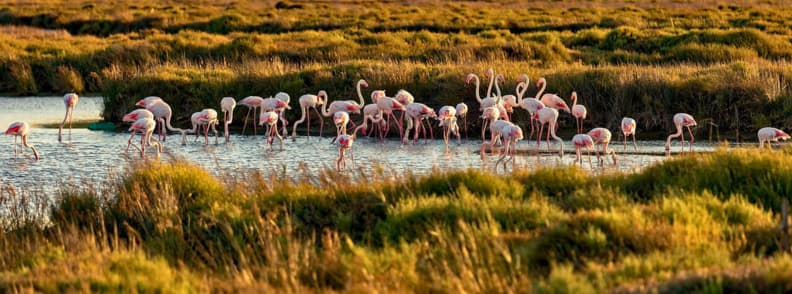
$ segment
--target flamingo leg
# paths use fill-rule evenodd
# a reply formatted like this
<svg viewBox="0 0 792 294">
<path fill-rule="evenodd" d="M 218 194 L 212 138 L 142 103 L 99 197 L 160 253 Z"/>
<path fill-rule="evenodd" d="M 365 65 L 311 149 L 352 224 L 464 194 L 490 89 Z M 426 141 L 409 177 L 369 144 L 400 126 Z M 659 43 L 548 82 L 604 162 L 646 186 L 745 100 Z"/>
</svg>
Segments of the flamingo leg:
<svg viewBox="0 0 792 294">
<path fill-rule="evenodd" d="M 252 109 L 251 107 L 248 107 L 248 111 L 245 118 L 243 127 L 242 134 L 243 136 L 245 133 L 246 128 L 248 121 L 248 119 L 250 115 L 250 113 Z M 253 119 L 255 120 L 255 118 Z M 254 122 L 255 125 L 255 121 Z"/>
<path fill-rule="evenodd" d="M 316 108 L 317 107 L 313 107 L 314 112 L 315 112 L 318 117 L 320 124 L 320 132 L 319 136 L 322 137 L 323 133 L 323 127 L 324 123 L 322 115 L 320 114 Z"/>
<path fill-rule="evenodd" d="M 690 141 L 690 152 L 694 151 L 693 150 L 694 137 L 691 130 L 689 126 L 687 126 L 688 133 L 689 133 L 691 138 Z"/>
<path fill-rule="evenodd" d="M 591 156 L 591 148 L 587 148 L 587 155 L 590 166 L 590 168 L 594 168 L 593 167 Z M 596 149 L 595 150 L 596 152 Z"/>
<path fill-rule="evenodd" d="M 632 134 L 634 145 L 634 150 L 637 151 L 638 151 L 637 149 L 637 145 L 635 133 Z"/>
<path fill-rule="evenodd" d="M 400 121 L 396 121 L 400 134 L 400 137 L 403 137 L 402 127 L 402 123 Z M 394 114 L 392 113 L 390 113 L 390 117 L 391 115 L 395 121 L 396 119 L 396 118 Z"/>
<path fill-rule="evenodd" d="M 132 133 L 128 141 L 128 145 L 126 149 L 126 151 L 127 153 L 131 144 L 132 146 L 132 142 L 136 134 L 137 130 L 133 128 Z"/>
<path fill-rule="evenodd" d="M 681 128 L 680 126 L 681 144 L 681 150 L 679 151 L 684 152 L 684 145 L 685 141 L 684 137 L 684 133 Z"/>
<path fill-rule="evenodd" d="M 418 117 L 417 116 L 414 120 L 414 125 L 415 130 L 414 139 L 414 143 L 418 143 L 420 133 L 423 132 L 425 138 L 426 136 L 426 135 L 421 119 Z"/>
<path fill-rule="evenodd" d="M 623 151 L 626 152 L 627 144 L 627 139 L 629 135 L 625 133 L 623 133 L 624 138 L 623 143 Z"/>
<path fill-rule="evenodd" d="M 19 136 L 15 135 L 14 136 L 14 158 L 16 159 L 18 158 L 17 143 L 18 145 L 17 141 L 17 137 Z"/>
<path fill-rule="evenodd" d="M 575 162 L 581 165 L 582 165 L 582 161 L 581 148 L 578 146 L 576 146 L 576 158 Z"/>
<path fill-rule="evenodd" d="M 468 134 L 467 128 L 468 129 L 467 123 L 467 119 L 466 114 L 463 118 L 464 129 L 466 140 L 468 140 L 469 139 Z"/>
<path fill-rule="evenodd" d="M 73 112 L 73 108 L 69 108 L 68 112 L 69 120 L 69 140 L 71 140 L 72 124 Z"/>
</svg>

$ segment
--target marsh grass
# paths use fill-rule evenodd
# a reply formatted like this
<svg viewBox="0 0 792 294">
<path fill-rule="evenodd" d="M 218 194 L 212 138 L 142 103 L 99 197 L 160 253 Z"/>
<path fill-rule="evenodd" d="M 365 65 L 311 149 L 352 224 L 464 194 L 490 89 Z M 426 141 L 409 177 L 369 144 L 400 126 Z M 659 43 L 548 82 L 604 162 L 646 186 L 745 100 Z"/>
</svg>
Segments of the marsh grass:
<svg viewBox="0 0 792 294">
<path fill-rule="evenodd" d="M 685 156 L 669 160 L 632 175 L 591 175 L 574 168 L 520 171 L 504 176 L 474 170 L 439 172 L 426 176 L 325 172 L 292 180 L 259 173 L 214 175 L 187 162 L 139 162 L 125 172 L 100 184 L 65 187 L 56 199 L 19 193 L 9 187 L 2 190 L 3 229 L 0 233 L 0 288 L 5 290 L 70 291 L 328 291 L 483 291 L 550 292 L 568 290 L 587 292 L 692 289 L 745 289 L 750 284 L 757 289 L 790 290 L 782 277 L 789 269 L 788 255 L 778 251 L 776 203 L 787 196 L 784 166 L 791 156 L 782 151 L 762 153 L 755 150 L 721 150 L 713 153 Z M 356 180 L 363 175 L 370 178 L 364 183 Z"/>
</svg>

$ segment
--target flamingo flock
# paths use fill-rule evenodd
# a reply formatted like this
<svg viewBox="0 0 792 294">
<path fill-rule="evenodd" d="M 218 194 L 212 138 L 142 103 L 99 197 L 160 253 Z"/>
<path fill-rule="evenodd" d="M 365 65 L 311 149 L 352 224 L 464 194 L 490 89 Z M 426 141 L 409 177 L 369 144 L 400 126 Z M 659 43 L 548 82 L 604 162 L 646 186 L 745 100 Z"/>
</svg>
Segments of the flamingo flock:
<svg viewBox="0 0 792 294">
<path fill-rule="evenodd" d="M 559 115 L 569 112 L 575 120 L 576 133 L 571 140 L 576 150 L 576 163 L 583 164 L 583 149 L 587 152 L 589 165 L 593 166 L 590 152 L 594 151 L 599 165 L 603 165 L 603 156 L 610 156 L 614 166 L 617 162 L 615 151 L 609 147 L 613 135 L 607 128 L 595 127 L 584 133 L 584 125 L 589 113 L 574 91 L 570 93 L 571 107 L 558 94 L 544 93 L 548 83 L 546 78 L 539 78 L 536 83 L 537 92 L 534 97 L 525 97 L 530 84 L 528 74 L 519 74 L 514 94 L 503 95 L 500 84 L 507 80 L 490 68 L 483 74 L 490 81 L 482 98 L 480 78 L 474 73 L 467 74 L 465 84 L 475 83 L 475 96 L 482 121 L 480 155 L 486 161 L 488 152 L 499 157 L 495 165 L 496 169 L 502 164 L 505 171 L 509 162 L 514 164 L 518 141 L 525 139 L 519 122 L 513 121 L 515 111 L 521 109 L 528 113 L 530 132 L 527 139 L 531 140 L 536 132 L 536 153 L 540 152 L 543 132 L 548 152 L 552 152 L 551 138 L 558 147 L 558 157 L 564 157 L 564 140 L 557 135 Z M 467 124 L 468 105 L 462 102 L 455 105 L 442 105 L 437 113 L 432 107 L 420 102 L 407 90 L 401 89 L 392 97 L 388 97 L 385 90 L 373 90 L 370 95 L 372 103 L 366 104 L 362 90 L 369 87 L 368 82 L 360 78 L 355 85 L 357 99 L 331 101 L 324 89 L 316 94 L 304 94 L 298 98 L 301 116 L 292 126 L 291 141 L 297 140 L 297 127 L 305 122 L 308 135 L 310 131 L 312 111 L 320 125 L 320 138 L 323 133 L 325 117 L 331 117 L 336 129 L 336 134 L 331 143 L 338 147 L 337 170 L 341 172 L 346 166 L 346 160 L 359 133 L 370 136 L 375 133 L 381 142 L 393 127 L 397 128 L 402 144 L 418 143 L 421 135 L 427 140 L 434 139 L 431 121 L 435 120 L 442 131 L 447 153 L 453 135 L 461 144 L 461 132 L 468 138 Z M 170 123 L 174 112 L 165 100 L 155 95 L 138 100 L 134 105 L 141 107 L 123 116 L 122 122 L 131 124 L 127 148 L 133 147 L 144 157 L 147 147 L 153 147 L 158 157 L 169 132 L 182 133 L 182 145 L 187 144 L 187 134 L 194 134 L 197 141 L 203 135 L 205 144 L 209 144 L 209 130 L 213 132 L 217 144 L 220 119 L 217 111 L 208 107 L 191 115 L 191 129 L 176 128 Z M 220 101 L 224 140 L 230 143 L 229 126 L 233 121 L 234 110 L 239 105 L 247 108 L 242 130 L 244 136 L 249 118 L 253 115 L 253 134 L 257 135 L 257 126 L 266 126 L 267 144 L 271 147 L 277 138 L 282 151 L 289 123 L 284 114 L 290 108 L 290 95 L 280 92 L 271 97 L 249 96 L 237 101 L 232 97 L 223 97 Z M 694 137 L 691 128 L 698 124 L 691 114 L 676 113 L 672 121 L 677 131 L 668 136 L 665 143 L 666 152 L 670 152 L 672 140 L 679 137 L 682 152 L 687 141 L 689 152 L 693 150 Z M 30 148 L 34 160 L 39 160 L 38 150 L 28 142 L 31 129 L 27 122 L 12 122 L 4 134 L 14 136 L 14 158 L 20 154 L 30 157 L 24 150 Z M 79 102 L 79 96 L 73 92 L 63 96 L 66 112 L 58 131 L 58 141 L 63 142 L 63 129 L 68 122 L 70 140 L 73 112 Z M 779 129 L 766 126 L 758 131 L 759 148 L 772 147 L 771 143 L 789 139 L 790 135 Z M 620 127 L 625 152 L 629 135 L 633 137 L 633 147 L 637 151 L 636 133 L 637 125 L 635 118 L 623 117 Z M 356 124 L 352 115 L 363 115 L 361 123 Z M 140 134 L 139 145 L 133 140 Z M 685 141 L 685 128 L 690 138 Z M 18 139 L 24 148 L 18 149 Z"/>
</svg>

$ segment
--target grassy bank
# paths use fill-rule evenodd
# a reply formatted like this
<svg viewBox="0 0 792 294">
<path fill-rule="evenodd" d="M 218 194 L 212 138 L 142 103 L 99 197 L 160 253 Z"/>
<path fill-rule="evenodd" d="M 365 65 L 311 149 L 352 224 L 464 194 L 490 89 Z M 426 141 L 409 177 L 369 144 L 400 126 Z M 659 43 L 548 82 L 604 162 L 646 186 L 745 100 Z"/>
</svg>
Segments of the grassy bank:
<svg viewBox="0 0 792 294">
<path fill-rule="evenodd" d="M 141 163 L 119 177 L 84 188 L 65 188 L 55 201 L 3 188 L 0 205 L 9 214 L 0 219 L 0 289 L 54 292 L 73 290 L 142 291 L 285 291 L 397 291 L 600 292 L 753 291 L 766 292 L 789 291 L 792 258 L 777 248 L 778 205 L 792 186 L 792 171 L 786 164 L 792 156 L 781 152 L 758 153 L 752 150 L 735 150 L 679 157 L 634 174 L 593 176 L 573 168 L 518 171 L 505 177 L 472 170 L 420 176 L 380 174 L 360 183 L 355 176 L 326 173 L 291 180 L 257 174 L 215 176 L 187 163 Z"/>
</svg>

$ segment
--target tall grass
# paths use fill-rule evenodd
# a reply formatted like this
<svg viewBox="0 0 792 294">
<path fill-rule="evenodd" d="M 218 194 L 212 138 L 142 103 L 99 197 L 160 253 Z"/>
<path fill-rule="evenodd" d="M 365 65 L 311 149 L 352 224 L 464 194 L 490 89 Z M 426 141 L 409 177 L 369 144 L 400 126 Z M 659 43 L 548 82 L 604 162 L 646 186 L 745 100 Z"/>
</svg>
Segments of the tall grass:
<svg viewBox="0 0 792 294">
<path fill-rule="evenodd" d="M 792 156 L 782 152 L 759 153 L 755 149 L 688 156 L 664 162 L 634 175 L 589 175 L 578 169 L 547 169 L 500 176 L 473 170 L 447 172 L 418 177 L 407 175 L 383 177 L 362 184 L 354 176 L 323 173 L 297 181 L 255 174 L 215 177 L 200 168 L 181 162 L 136 164 L 119 177 L 91 186 L 65 188 L 56 200 L 0 189 L 1 220 L 16 219 L 25 221 L 0 222 L 0 289 L 7 291 L 302 291 L 348 291 L 531 292 L 676 291 L 685 289 L 789 291 L 785 276 L 790 270 L 789 257 L 776 246 L 778 217 L 775 204 L 789 193 L 771 193 L 767 191 L 786 191 L 785 164 Z M 707 177 L 718 179 L 740 178 L 732 182 L 694 180 Z M 765 181 L 776 185 L 756 190 Z M 684 165 L 686 172 L 671 174 Z"/>
</svg>

